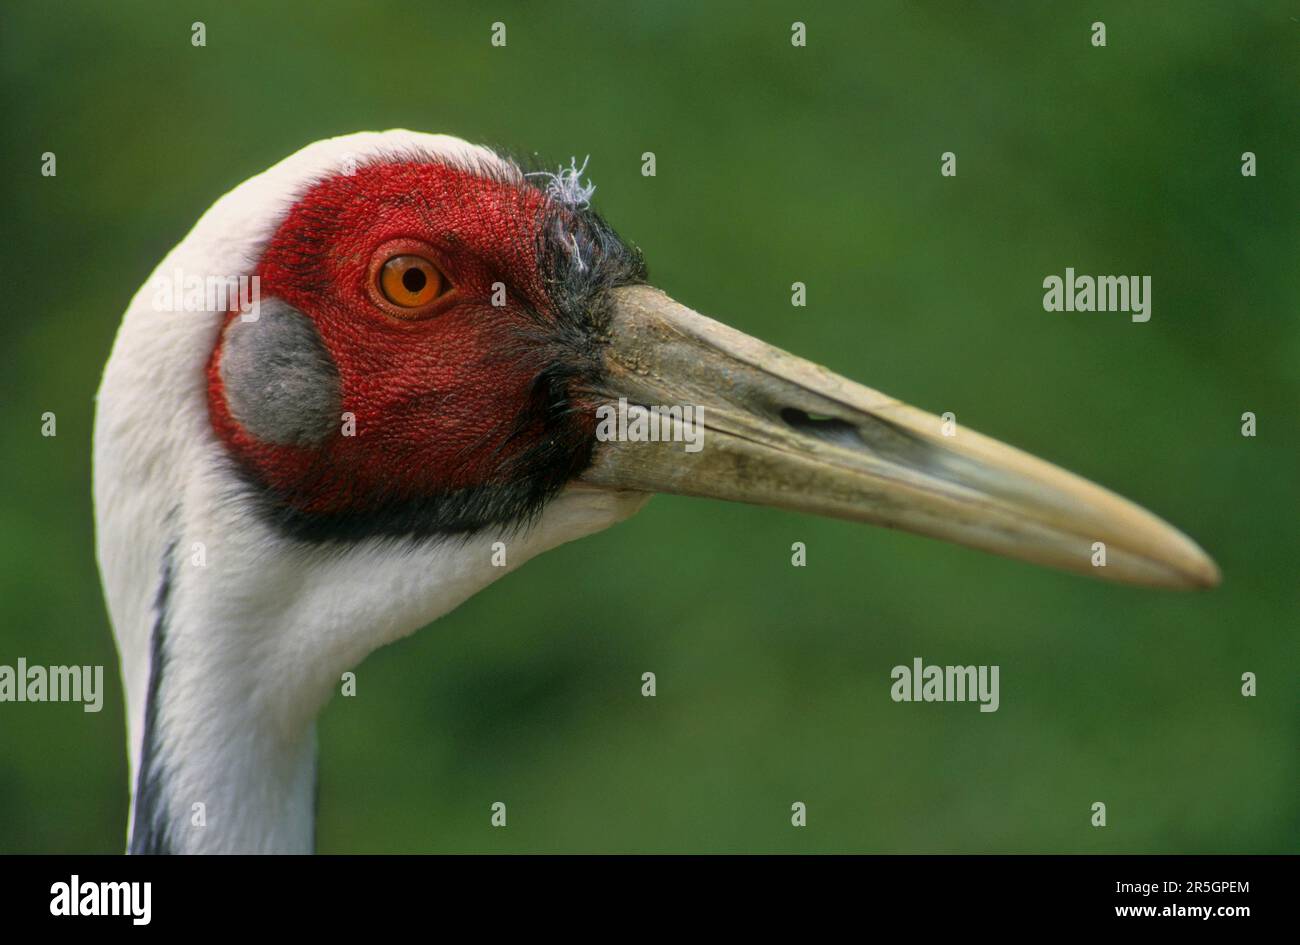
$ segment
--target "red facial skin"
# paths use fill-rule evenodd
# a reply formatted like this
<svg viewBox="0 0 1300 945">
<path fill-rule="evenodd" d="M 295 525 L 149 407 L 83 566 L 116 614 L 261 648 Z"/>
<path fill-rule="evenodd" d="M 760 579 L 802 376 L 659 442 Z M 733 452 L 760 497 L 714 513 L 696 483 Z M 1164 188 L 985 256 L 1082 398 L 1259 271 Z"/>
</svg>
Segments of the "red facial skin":
<svg viewBox="0 0 1300 945">
<path fill-rule="evenodd" d="M 511 459 L 548 434 L 537 421 L 512 437 L 533 396 L 531 386 L 539 366 L 518 334 L 554 319 L 537 258 L 547 198 L 528 184 L 490 179 L 445 165 L 403 162 L 372 165 L 317 183 L 289 212 L 255 269 L 262 298 L 279 297 L 312 319 L 339 372 L 342 411 L 355 414 L 355 436 L 333 435 L 315 448 L 277 446 L 256 440 L 231 415 L 222 392 L 219 341 L 208 366 L 209 406 L 214 429 L 236 458 L 266 486 L 301 513 L 363 512 L 380 504 L 474 486 L 503 484 Z M 395 239 L 425 243 L 449 287 L 429 312 L 411 320 L 393 315 L 375 294 L 376 250 Z M 578 410 L 572 416 L 594 436 L 594 410 Z M 491 305 L 493 282 L 505 284 L 507 305 Z"/>
</svg>

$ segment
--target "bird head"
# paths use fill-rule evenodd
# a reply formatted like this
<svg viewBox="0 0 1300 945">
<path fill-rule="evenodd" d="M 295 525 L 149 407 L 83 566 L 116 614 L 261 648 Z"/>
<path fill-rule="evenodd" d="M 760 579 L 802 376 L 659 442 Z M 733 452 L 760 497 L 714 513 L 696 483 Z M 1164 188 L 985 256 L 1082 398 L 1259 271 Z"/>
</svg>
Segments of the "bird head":
<svg viewBox="0 0 1300 945">
<path fill-rule="evenodd" d="M 891 526 L 1091 576 L 1152 586 L 1193 587 L 1217 583 L 1216 567 L 1192 541 L 1150 513 L 1057 467 L 864 387 L 698 314 L 649 285 L 642 257 L 590 208 L 591 189 L 574 168 L 541 175 L 455 138 L 396 131 L 318 141 L 218 200 L 145 283 L 125 315 L 100 391 L 94 440 L 98 555 L 127 687 L 137 835 L 153 845 L 177 845 L 175 824 L 206 783 L 254 782 L 267 797 L 299 797 L 308 787 L 310 722 L 345 672 L 377 647 L 417 630 L 533 555 L 626 519 L 657 491 L 753 503 Z M 158 305 L 158 280 L 249 280 L 256 304 Z M 227 829 L 209 848 L 248 849 L 277 843 L 227 799 Z M 302 845 L 296 806 L 286 799 L 273 831 L 280 847 Z M 660 436 L 625 435 L 660 407 Z M 631 412 L 602 436 L 601 417 Z"/>
<path fill-rule="evenodd" d="M 392 154 L 316 181 L 294 202 L 253 268 L 264 301 L 254 321 L 232 308 L 211 354 L 208 401 L 214 429 L 267 516 L 289 534 L 311 541 L 373 537 L 432 538 L 532 525 L 550 499 L 591 465 L 599 406 L 609 396 L 605 358 L 615 288 L 644 281 L 642 260 L 587 205 L 582 185 L 563 175 L 526 176 L 515 164 L 481 155 L 439 159 L 436 154 Z"/>
</svg>

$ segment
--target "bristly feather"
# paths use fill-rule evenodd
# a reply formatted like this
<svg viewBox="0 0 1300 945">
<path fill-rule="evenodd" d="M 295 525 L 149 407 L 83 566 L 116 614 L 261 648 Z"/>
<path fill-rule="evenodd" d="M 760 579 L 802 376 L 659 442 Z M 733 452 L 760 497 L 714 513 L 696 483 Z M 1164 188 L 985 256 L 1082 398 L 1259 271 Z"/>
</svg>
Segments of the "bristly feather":
<svg viewBox="0 0 1300 945">
<path fill-rule="evenodd" d="M 588 208 L 596 188 L 589 180 L 584 183 L 582 177 L 589 162 L 589 156 L 585 158 L 582 167 L 577 167 L 576 156 L 571 158 L 571 162 L 568 168 L 561 166 L 556 172 L 542 171 L 528 172 L 525 177 L 546 179 L 545 192 L 548 198 L 570 208 L 580 210 Z"/>
</svg>

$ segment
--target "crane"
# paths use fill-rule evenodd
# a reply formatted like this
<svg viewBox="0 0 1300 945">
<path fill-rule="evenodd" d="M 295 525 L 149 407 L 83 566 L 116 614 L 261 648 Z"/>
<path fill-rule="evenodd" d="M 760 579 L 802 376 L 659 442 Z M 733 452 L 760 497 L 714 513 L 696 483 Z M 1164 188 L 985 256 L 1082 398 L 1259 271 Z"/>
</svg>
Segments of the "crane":
<svg viewBox="0 0 1300 945">
<path fill-rule="evenodd" d="M 590 207 L 591 189 L 574 166 L 544 175 L 455 137 L 396 130 L 353 134 L 312 143 L 221 197 L 161 262 L 125 311 L 98 393 L 93 452 L 97 558 L 121 664 L 131 778 L 129 852 L 310 852 L 314 847 L 315 721 L 344 674 L 372 652 L 425 626 L 531 557 L 631 517 L 656 492 L 754 503 L 898 528 L 1049 566 L 1140 585 L 1190 589 L 1218 583 L 1218 568 L 1192 540 L 1144 509 L 1054 466 L 967 429 L 945 430 L 943 421 L 696 313 L 648 284 L 643 258 Z"/>
</svg>

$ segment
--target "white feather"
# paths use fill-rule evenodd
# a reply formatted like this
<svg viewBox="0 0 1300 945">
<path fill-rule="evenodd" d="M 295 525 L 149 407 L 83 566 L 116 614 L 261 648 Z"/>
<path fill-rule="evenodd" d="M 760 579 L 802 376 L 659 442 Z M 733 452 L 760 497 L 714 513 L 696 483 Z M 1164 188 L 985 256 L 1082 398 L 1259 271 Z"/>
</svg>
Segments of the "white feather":
<svg viewBox="0 0 1300 945">
<path fill-rule="evenodd" d="M 532 177 L 540 177 L 548 179 L 545 190 L 548 197 L 575 209 L 584 209 L 588 207 L 596 189 L 595 185 L 589 181 L 583 182 L 582 177 L 589 162 L 589 156 L 585 158 L 582 167 L 576 166 L 576 156 L 571 158 L 571 165 L 567 168 L 560 166 L 555 173 L 545 171 L 531 172 L 525 176 Z"/>
</svg>

